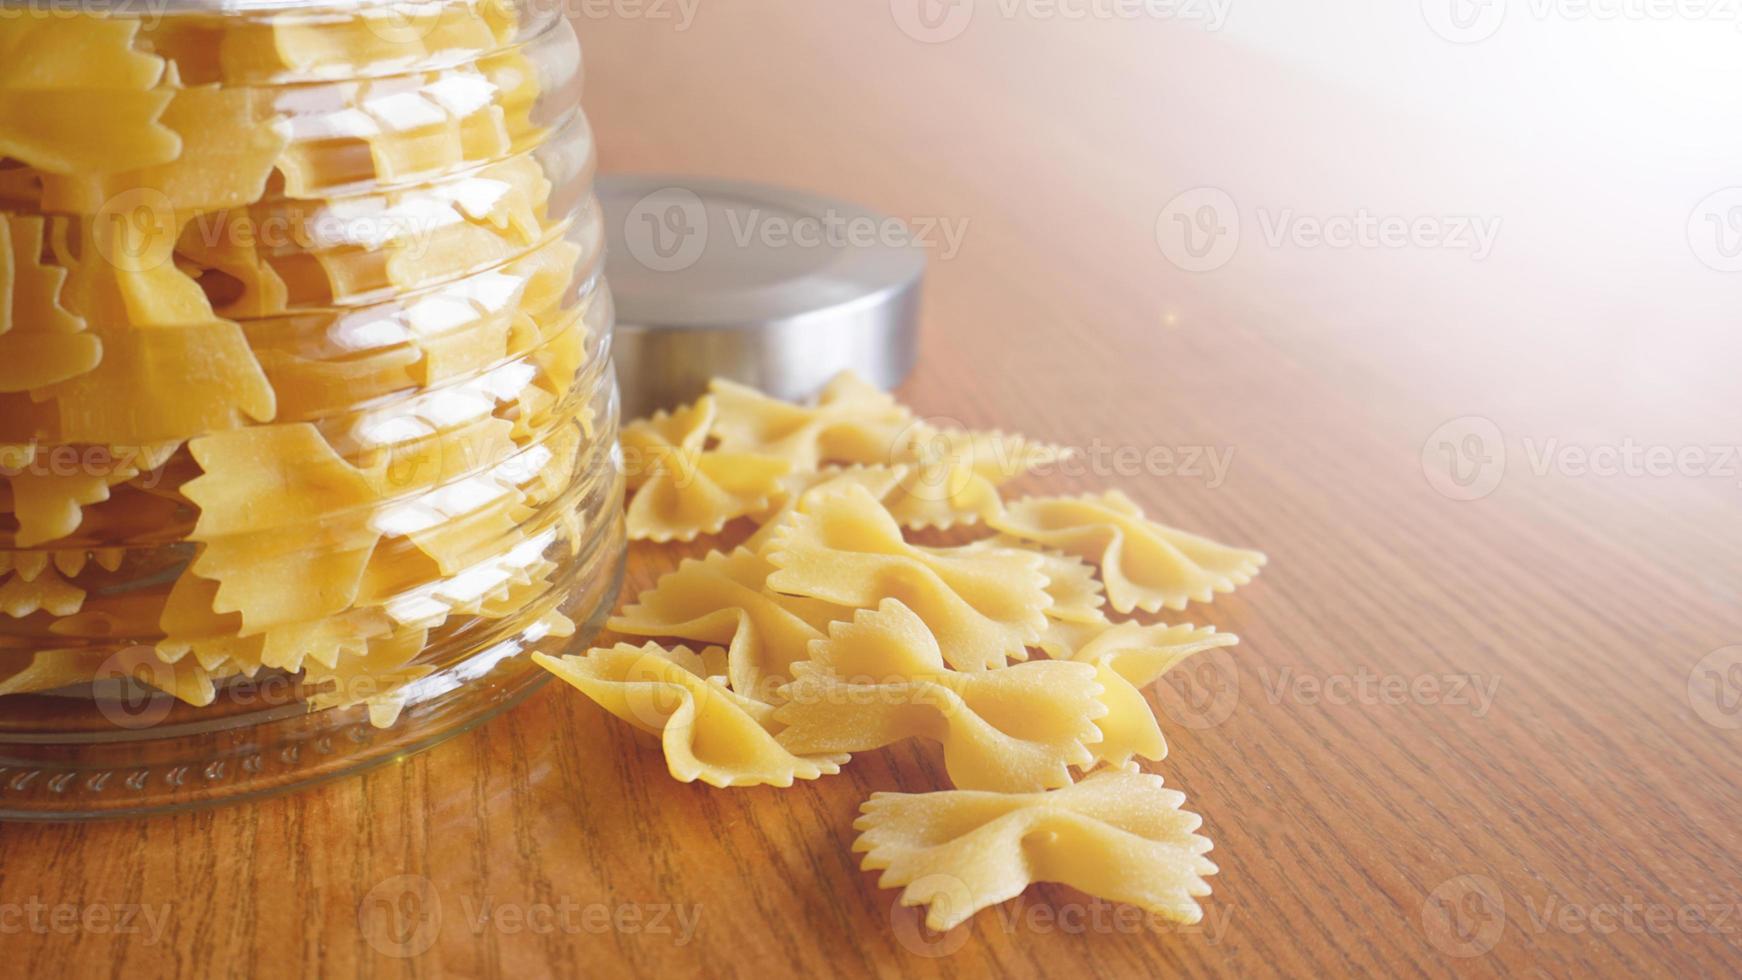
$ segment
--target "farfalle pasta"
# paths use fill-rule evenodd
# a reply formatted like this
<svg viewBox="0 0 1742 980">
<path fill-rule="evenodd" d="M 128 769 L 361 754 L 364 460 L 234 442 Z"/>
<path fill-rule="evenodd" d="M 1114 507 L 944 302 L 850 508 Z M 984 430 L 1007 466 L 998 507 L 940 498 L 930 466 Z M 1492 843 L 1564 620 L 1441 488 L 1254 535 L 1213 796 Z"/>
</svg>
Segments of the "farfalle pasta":
<svg viewBox="0 0 1742 980">
<path fill-rule="evenodd" d="M 765 586 L 773 567 L 764 557 L 742 548 L 729 554 L 714 552 L 700 560 L 688 559 L 606 623 L 610 630 L 629 635 L 675 638 L 726 646 L 728 676 L 733 690 L 759 700 L 772 700 L 776 687 L 792 678 L 792 664 L 810 657 L 810 644 L 824 638 L 822 629 L 837 612 L 832 606 L 772 593 Z"/>
<path fill-rule="evenodd" d="M 1196 923 L 1203 915 L 1197 900 L 1211 891 L 1205 879 L 1218 871 L 1206 856 L 1212 842 L 1197 833 L 1202 819 L 1182 809 L 1184 794 L 1164 787 L 1160 776 L 1124 770 L 1103 770 L 1074 785 L 1044 793 L 1000 794 L 965 790 L 919 794 L 875 793 L 863 806 L 853 850 L 865 853 L 864 868 L 881 871 L 880 886 L 903 889 L 902 905 L 929 907 L 926 922 L 931 930 L 946 931 L 981 909 L 1014 897 L 1035 881 L 1062 882 L 1094 896 L 1128 903 L 1182 923 Z"/>
<path fill-rule="evenodd" d="M 1100 698 L 1108 713 L 1096 721 L 1103 738 L 1091 747 L 1098 761 L 1122 767 L 1135 755 L 1155 762 L 1167 757 L 1167 744 L 1144 691 L 1174 666 L 1195 654 L 1214 648 L 1238 644 L 1237 636 L 1189 626 L 1144 625 L 1128 622 L 1112 625 L 1077 649 L 1072 660 L 1095 665 L 1102 690 Z"/>
<path fill-rule="evenodd" d="M 1192 601 L 1205 602 L 1250 582 L 1267 560 L 1263 553 L 1221 545 L 1209 539 L 1150 521 L 1130 498 L 1116 490 L 1095 496 L 1026 499 L 1009 505 L 991 523 L 1001 532 L 1099 562 L 1110 603 L 1118 612 L 1180 610 Z"/>
<path fill-rule="evenodd" d="M 489 644 L 559 649 L 577 627 L 562 610 L 606 586 L 574 582 L 573 568 L 600 565 L 621 490 L 609 468 L 615 434 L 605 342 L 612 311 L 599 279 L 603 224 L 589 192 L 591 140 L 578 113 L 536 111 L 547 87 L 571 88 L 578 65 L 571 28 L 548 12 L 470 0 L 444 0 L 407 11 L 168 12 L 152 19 L 25 10 L 0 21 L 0 618 L 17 648 L 44 653 L 4 694 L 68 676 L 83 684 L 115 656 L 127 675 L 204 706 L 207 687 L 267 671 L 295 674 L 311 708 L 360 705 L 376 725 L 391 724 L 420 680 Z"/>
<path fill-rule="evenodd" d="M 875 611 L 860 610 L 851 623 L 835 623 L 828 638 L 813 645 L 813 660 L 793 665 L 799 679 L 780 689 L 782 704 L 774 714 L 780 744 L 799 754 L 870 751 L 916 736 L 941 743 L 948 775 L 957 787 L 1008 792 L 1030 791 L 1070 785 L 1070 766 L 1092 766 L 1094 758 L 1089 744 L 1101 740 L 1096 720 L 1108 711 L 1099 699 L 1102 689 L 1090 664 L 1040 660 L 1003 669 L 964 673 L 948 669 L 936 639 L 923 621 L 898 600 L 889 599 Z"/>
<path fill-rule="evenodd" d="M 775 455 L 790 461 L 795 469 L 815 470 L 822 464 L 882 464 L 891 462 L 905 440 L 913 437 L 914 421 L 911 412 L 885 393 L 848 372 L 832 380 L 823 390 L 814 406 L 800 406 L 775 399 L 739 384 L 717 378 L 709 388 L 720 412 L 712 433 L 719 441 L 721 451 Z"/>
<path fill-rule="evenodd" d="M 892 514 L 904 527 L 949 529 L 959 524 L 973 524 L 995 515 L 1003 508 L 998 487 L 1043 465 L 1054 463 L 1067 454 L 1064 450 L 998 431 L 969 431 L 923 427 L 895 447 L 893 458 L 903 465 L 904 475 L 897 488 L 884 498 Z"/>
<path fill-rule="evenodd" d="M 1162 761 L 1169 749 L 1146 690 L 1175 665 L 1202 651 L 1235 645 L 1237 637 L 1208 628 L 1109 618 L 1205 601 L 1251 580 L 1265 558 L 1151 522 L 1124 494 L 1005 501 L 1000 487 L 1066 455 L 1069 451 L 1014 435 L 935 428 L 858 378 L 845 374 L 806 406 L 782 402 L 729 381 L 714 381 L 709 397 L 628 428 L 623 442 L 632 486 L 656 487 L 675 511 L 675 473 L 693 473 L 706 454 L 747 454 L 790 464 L 759 511 L 700 482 L 705 524 L 719 534 L 735 516 L 760 525 L 736 550 L 685 560 L 610 622 L 618 632 L 715 644 L 702 656 L 657 647 L 601 649 L 550 667 L 619 717 L 662 737 L 673 776 L 725 785 L 779 784 L 814 776 L 793 760 L 819 760 L 818 776 L 860 754 L 911 740 L 936 743 L 952 790 L 915 794 L 876 793 L 864 806 L 855 848 L 907 905 L 928 905 L 927 926 L 942 931 L 1040 881 L 1060 882 L 1182 922 L 1197 922 L 1214 868 L 1196 816 L 1179 809 L 1184 797 L 1135 767 L 1134 760 Z M 698 760 L 694 734 L 711 706 L 720 729 L 710 757 Z M 950 547 L 918 536 L 978 527 L 980 536 Z"/>
<path fill-rule="evenodd" d="M 919 615 L 938 638 L 946 660 L 956 670 L 984 670 L 1025 658 L 1027 645 L 1037 641 L 1046 625 L 1045 610 L 1050 603 L 1039 555 L 1020 550 L 976 547 L 967 549 L 929 548 L 906 544 L 899 526 L 884 508 L 863 486 L 849 485 L 827 493 L 809 495 L 768 545 L 770 562 L 778 569 L 767 581 L 771 589 L 853 608 L 872 608 L 887 598 L 897 598 Z"/>
<path fill-rule="evenodd" d="M 705 397 L 693 405 L 625 426 L 622 439 L 630 487 L 635 492 L 628 509 L 629 536 L 634 540 L 693 540 L 698 534 L 719 532 L 728 521 L 760 511 L 781 491 L 780 481 L 793 467 L 784 458 L 758 453 L 704 448 L 717 416 L 713 399 Z"/>
<path fill-rule="evenodd" d="M 701 781 L 719 787 L 761 785 L 790 786 L 794 780 L 809 780 L 837 772 L 848 757 L 833 752 L 801 756 L 782 747 L 768 730 L 774 709 L 705 680 L 711 656 L 716 666 L 721 653 L 717 648 L 697 654 L 682 646 L 670 651 L 651 645 L 639 648 L 623 645 L 559 659 L 537 653 L 534 659 L 614 715 L 638 729 L 659 736 L 671 774 L 681 782 Z"/>
</svg>

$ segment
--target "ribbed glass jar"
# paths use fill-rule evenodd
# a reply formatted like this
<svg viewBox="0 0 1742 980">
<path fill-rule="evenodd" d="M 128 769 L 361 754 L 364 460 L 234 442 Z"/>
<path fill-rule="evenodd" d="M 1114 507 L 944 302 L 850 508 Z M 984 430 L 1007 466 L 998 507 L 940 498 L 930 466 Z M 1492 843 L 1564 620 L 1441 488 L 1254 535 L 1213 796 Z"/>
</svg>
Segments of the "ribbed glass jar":
<svg viewBox="0 0 1742 980">
<path fill-rule="evenodd" d="M 530 652 L 557 652 L 591 635 L 615 598 L 624 554 L 616 400 L 592 139 L 579 107 L 580 49 L 567 21 L 526 2 L 143 4 L 75 14 L 65 5 L 0 7 L 0 818 L 70 819 L 137 814 L 280 792 L 422 749 L 515 703 L 543 681 Z"/>
</svg>

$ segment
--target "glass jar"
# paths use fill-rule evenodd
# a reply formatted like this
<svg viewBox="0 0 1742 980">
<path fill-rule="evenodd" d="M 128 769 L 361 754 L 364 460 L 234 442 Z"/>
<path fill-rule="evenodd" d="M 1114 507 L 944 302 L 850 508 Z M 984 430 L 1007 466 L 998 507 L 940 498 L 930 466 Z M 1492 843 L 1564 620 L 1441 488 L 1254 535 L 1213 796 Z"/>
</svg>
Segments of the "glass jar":
<svg viewBox="0 0 1742 980">
<path fill-rule="evenodd" d="M 579 107 L 580 51 L 571 26 L 554 11 L 508 0 L 373 4 L 176 0 L 142 9 L 117 0 L 112 10 L 70 14 L 66 5 L 0 7 L 0 818 L 69 819 L 137 814 L 281 792 L 423 749 L 518 702 L 545 680 L 530 652 L 557 653 L 591 635 L 616 598 L 624 550 L 611 327 L 592 139 Z"/>
</svg>

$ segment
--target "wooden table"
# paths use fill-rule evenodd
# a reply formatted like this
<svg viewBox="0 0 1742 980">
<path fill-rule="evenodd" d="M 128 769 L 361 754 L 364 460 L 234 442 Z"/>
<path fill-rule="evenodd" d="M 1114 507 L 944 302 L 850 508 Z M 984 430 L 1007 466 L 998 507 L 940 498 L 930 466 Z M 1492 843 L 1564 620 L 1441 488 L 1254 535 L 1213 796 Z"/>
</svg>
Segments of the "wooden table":
<svg viewBox="0 0 1742 980">
<path fill-rule="evenodd" d="M 1260 39 L 1175 21 L 1061 20 L 983 10 L 955 37 L 928 44 L 903 33 L 886 2 L 737 4 L 581 18 L 604 169 L 686 171 L 782 181 L 966 232 L 933 252 L 922 365 L 901 394 L 923 414 L 1019 431 L 1088 450 L 1096 473 L 1031 480 L 1027 487 L 1072 492 L 1118 486 L 1168 521 L 1269 552 L 1272 564 L 1250 588 L 1188 615 L 1243 637 L 1231 655 L 1188 666 L 1156 689 L 1173 755 L 1157 767 L 1205 818 L 1221 869 L 1200 927 L 1169 928 L 1049 885 L 942 938 L 923 935 L 848 852 L 856 808 L 871 791 L 944 786 L 936 753 L 923 747 L 863 755 L 839 776 L 785 790 L 717 791 L 668 779 L 656 746 L 556 684 L 510 714 L 411 761 L 286 799 L 136 823 L 0 829 L 0 903 L 151 906 L 157 929 L 35 933 L 0 920 L 0 944 L 15 975 L 727 975 L 1105 975 L 1731 973 L 1738 969 L 1742 715 L 1742 479 L 1721 447 L 1738 443 L 1736 285 L 1689 249 L 1684 222 L 1737 158 L 1718 109 L 1564 99 L 1557 113 L 1525 74 L 1481 90 L 1497 48 L 1422 42 L 1415 13 L 1373 29 L 1410 37 L 1432 82 L 1467 81 L 1456 106 L 1412 106 L 1411 77 L 1360 87 L 1335 65 L 1291 63 Z M 359 926 L 359 909 L 409 875 L 427 879 L 440 924 L 420 956 L 385 956 Z M 1428 221 L 1412 246 L 1315 245 L 1314 230 L 1361 214 Z M 1703 124 L 1707 148 L 1669 169 L 1672 146 L 1637 146 L 1630 133 Z M 1451 243 L 1456 215 L 1505 219 L 1487 257 Z M 1183 250 L 1185 228 L 1231 231 L 1230 201 L 1241 225 L 1235 253 Z M 636 548 L 630 586 L 646 587 L 684 551 Z M 1671 471 L 1624 464 L 1626 446 L 1690 451 Z M 1564 447 L 1617 464 L 1597 474 Z"/>
</svg>

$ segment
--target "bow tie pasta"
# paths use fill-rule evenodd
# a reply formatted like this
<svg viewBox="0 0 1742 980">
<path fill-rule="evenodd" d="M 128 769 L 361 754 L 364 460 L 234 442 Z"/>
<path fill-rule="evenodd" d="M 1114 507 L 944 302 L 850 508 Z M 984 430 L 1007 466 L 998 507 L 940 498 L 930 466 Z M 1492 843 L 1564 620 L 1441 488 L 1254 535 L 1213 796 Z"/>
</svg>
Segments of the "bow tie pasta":
<svg viewBox="0 0 1742 980">
<path fill-rule="evenodd" d="M 91 683 L 111 659 L 138 681 L 204 707 L 224 678 L 286 672 L 310 708 L 361 705 L 375 725 L 389 724 L 420 679 L 494 645 L 562 647 L 580 586 L 569 573 L 620 518 L 606 341 L 612 305 L 600 282 L 604 226 L 589 190 L 592 139 L 570 101 L 579 66 L 573 30 L 553 13 L 476 0 L 446 0 L 407 7 L 91 16 L 24 10 L 0 20 L 0 623 L 19 652 L 0 694 Z"/>
<path fill-rule="evenodd" d="M 952 790 L 914 794 L 877 793 L 864 804 L 856 847 L 905 905 L 927 905 L 929 928 L 945 930 L 1039 881 L 1061 882 L 1184 923 L 1196 922 L 1214 867 L 1181 794 L 1134 768 L 1133 759 L 1162 760 L 1169 751 L 1148 689 L 1172 668 L 1200 652 L 1237 644 L 1238 637 L 1209 628 L 1110 618 L 1204 601 L 1252 580 L 1265 557 L 1152 523 L 1124 494 L 1004 501 L 1006 483 L 1066 457 L 1070 451 L 1012 435 L 932 426 L 859 378 L 843 374 L 810 405 L 792 405 L 720 379 L 701 400 L 628 426 L 623 437 L 629 481 L 640 489 L 629 515 L 655 541 L 737 533 L 734 523 L 758 524 L 737 549 L 684 560 L 608 623 L 617 633 L 719 644 L 704 651 L 620 646 L 542 663 L 614 715 L 660 739 L 673 777 L 719 785 L 784 785 L 833 773 L 855 755 L 914 740 L 937 744 Z"/>
</svg>

